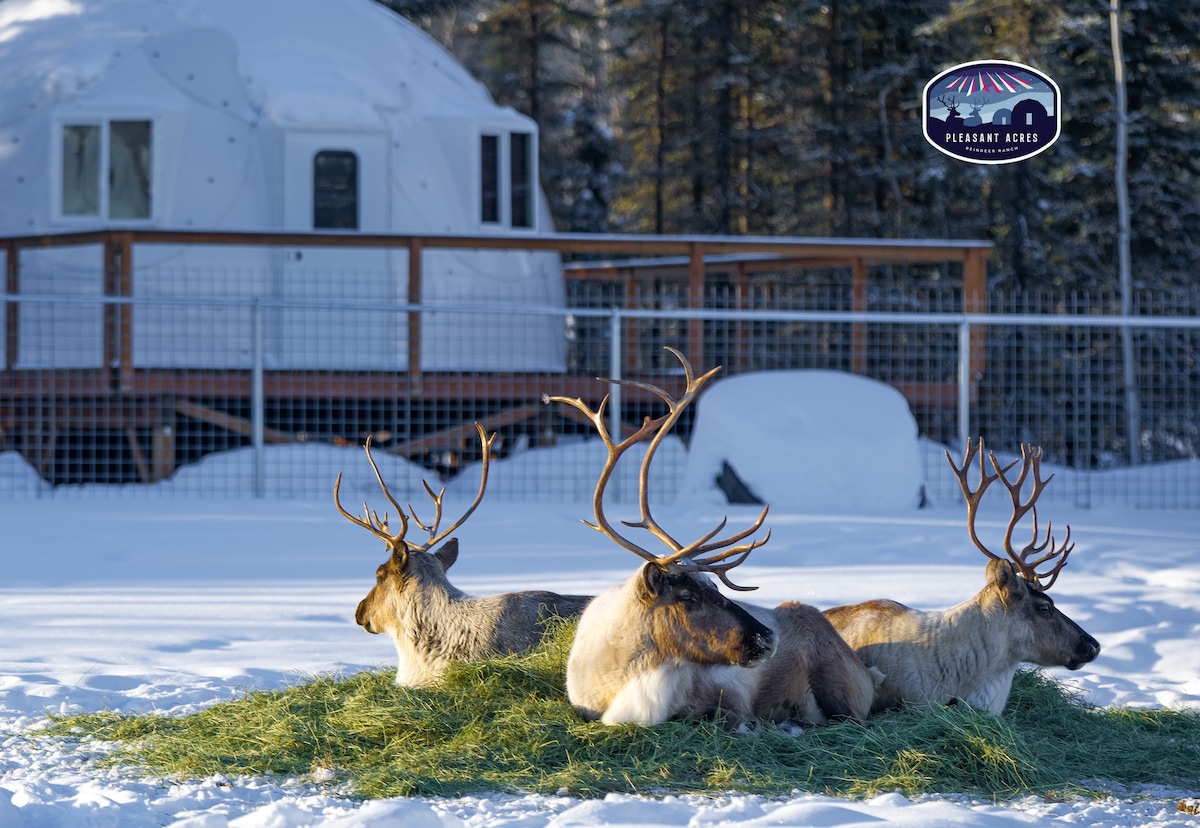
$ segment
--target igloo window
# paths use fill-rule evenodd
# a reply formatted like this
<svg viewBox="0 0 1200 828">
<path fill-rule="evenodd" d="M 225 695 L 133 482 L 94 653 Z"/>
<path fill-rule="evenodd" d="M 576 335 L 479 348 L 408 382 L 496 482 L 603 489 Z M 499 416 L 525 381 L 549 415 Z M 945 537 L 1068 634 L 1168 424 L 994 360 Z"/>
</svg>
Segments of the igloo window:
<svg viewBox="0 0 1200 828">
<path fill-rule="evenodd" d="M 62 129 L 61 194 L 61 214 L 66 217 L 105 217 L 115 219 L 147 219 L 151 217 L 152 197 L 152 123 L 144 120 L 115 120 L 106 123 L 66 124 Z"/>
<path fill-rule="evenodd" d="M 513 227 L 527 228 L 532 227 L 532 192 L 533 184 L 532 180 L 533 162 L 531 155 L 532 143 L 531 136 L 527 133 L 511 133 L 510 140 L 511 197 L 511 223 Z"/>
<path fill-rule="evenodd" d="M 343 150 L 323 150 L 316 153 L 314 159 L 313 182 L 313 229 L 359 229 L 359 191 L 358 158 L 354 152 Z"/>
<path fill-rule="evenodd" d="M 500 219 L 500 183 L 498 135 L 482 135 L 480 145 L 481 167 L 481 221 L 485 223 L 498 223 Z"/>
<path fill-rule="evenodd" d="M 534 138 L 531 133 L 514 132 L 481 135 L 479 149 L 480 223 L 497 225 L 506 224 L 514 228 L 532 228 L 534 224 L 534 199 L 536 188 Z"/>
<path fill-rule="evenodd" d="M 145 219 L 150 218 L 151 192 L 151 124 L 147 121 L 113 121 L 110 125 L 109 170 L 109 217 L 116 219 Z"/>
<path fill-rule="evenodd" d="M 62 193 L 62 214 L 70 216 L 98 216 L 100 212 L 100 176 L 101 128 L 97 125 L 70 125 L 63 128 Z"/>
</svg>

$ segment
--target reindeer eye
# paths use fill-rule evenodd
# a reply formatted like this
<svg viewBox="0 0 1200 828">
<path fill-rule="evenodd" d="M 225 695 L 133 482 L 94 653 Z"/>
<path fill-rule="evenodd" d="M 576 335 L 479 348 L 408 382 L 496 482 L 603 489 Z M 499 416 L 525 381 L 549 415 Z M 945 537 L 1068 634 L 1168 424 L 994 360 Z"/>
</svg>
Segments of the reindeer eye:
<svg viewBox="0 0 1200 828">
<path fill-rule="evenodd" d="M 1051 613 L 1051 605 L 1048 603 L 1041 603 L 1038 607 L 1038 612 L 1043 615 L 1049 616 Z"/>
</svg>

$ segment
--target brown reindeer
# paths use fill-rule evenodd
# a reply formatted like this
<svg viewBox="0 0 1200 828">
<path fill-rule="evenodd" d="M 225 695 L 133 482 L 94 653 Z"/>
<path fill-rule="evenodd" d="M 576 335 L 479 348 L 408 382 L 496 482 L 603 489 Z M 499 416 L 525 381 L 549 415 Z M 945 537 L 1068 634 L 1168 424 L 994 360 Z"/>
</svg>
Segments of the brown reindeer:
<svg viewBox="0 0 1200 828">
<path fill-rule="evenodd" d="M 814 606 L 795 601 L 783 603 L 767 613 L 780 641 L 776 654 L 751 672 L 755 716 L 793 728 L 796 724 L 823 725 L 833 721 L 851 720 L 862 723 L 871 710 L 877 687 L 885 677 L 877 668 L 867 666 L 838 633 L 822 612 Z"/>
<path fill-rule="evenodd" d="M 340 473 L 334 488 L 335 503 L 341 515 L 384 541 L 391 553 L 389 559 L 376 570 L 376 583 L 357 607 L 355 621 L 371 634 L 386 634 L 394 640 L 398 658 L 396 684 L 403 686 L 425 686 L 439 679 L 449 663 L 524 652 L 541 642 L 549 618 L 577 616 L 591 596 L 564 595 L 543 591 L 526 591 L 474 597 L 451 585 L 446 573 L 458 558 L 458 539 L 447 537 L 467 520 L 481 502 L 487 484 L 490 451 L 495 435 L 488 438 L 479 423 L 475 423 L 482 447 L 482 469 L 479 490 L 469 508 L 450 527 L 439 531 L 444 489 L 436 495 L 426 482 L 424 486 L 434 505 L 434 517 L 426 526 L 410 505 L 407 513 L 391 495 L 371 454 L 369 437 L 364 450 L 386 498 L 398 515 L 399 531 L 391 534 L 387 512 L 382 518 L 364 503 L 364 518 L 349 514 L 339 502 Z M 429 534 L 424 544 L 405 540 L 411 517 L 411 521 Z M 445 539 L 445 543 L 433 553 L 428 550 Z"/>
<path fill-rule="evenodd" d="M 909 704 L 945 704 L 959 702 L 1000 714 L 1005 706 L 1016 669 L 1023 662 L 1076 669 L 1098 657 L 1099 643 L 1057 608 L 1046 592 L 1057 578 L 1072 549 L 1069 526 L 1062 547 L 1058 547 L 1049 524 L 1043 537 L 1039 532 L 1035 502 L 1051 478 L 1040 478 L 1041 450 L 1023 446 L 1020 472 L 1011 483 L 1006 475 L 1018 461 L 1001 468 L 992 452 L 987 452 L 994 474 L 985 473 L 982 439 L 968 447 L 962 467 L 956 467 L 947 452 L 947 459 L 958 477 L 966 501 L 968 529 L 973 543 L 989 559 L 986 586 L 970 600 L 942 612 L 919 611 L 893 601 L 880 600 L 829 609 L 824 613 L 867 664 L 877 667 L 886 675 L 875 696 L 874 711 Z M 994 554 L 978 539 L 975 524 L 979 503 L 987 487 L 998 478 L 1008 490 L 1013 505 L 1003 542 L 1007 559 Z M 1019 551 L 1013 548 L 1012 535 L 1019 522 L 1032 512 L 1033 539 Z M 973 492 L 968 482 L 968 469 L 978 453 L 980 482 Z M 1032 489 L 1027 500 L 1022 501 L 1021 488 L 1032 470 Z M 1052 565 L 1047 572 L 1036 571 L 1043 563 Z"/>
<path fill-rule="evenodd" d="M 720 368 L 697 377 L 681 352 L 668 348 L 682 363 L 686 378 L 685 394 L 677 401 L 658 386 L 625 382 L 652 392 L 668 404 L 668 414 L 657 419 L 646 417 L 640 429 L 616 443 L 603 425 L 607 396 L 595 412 L 578 399 L 547 397 L 577 408 L 592 421 L 609 451 L 592 499 L 596 523 L 585 523 L 646 562 L 626 582 L 598 595 L 580 617 L 567 668 L 567 697 L 585 719 L 613 723 L 630 722 L 651 725 L 672 719 L 708 716 L 720 712 L 725 726 L 734 730 L 751 724 L 760 715 L 820 723 L 832 717 L 865 718 L 871 702 L 874 681 L 864 666 L 815 608 L 787 604 L 776 611 L 728 600 L 704 574 L 714 575 L 731 590 L 748 590 L 731 582 L 728 573 L 771 536 L 744 542 L 762 527 L 768 508 L 745 530 L 714 541 L 727 524 L 725 519 L 700 539 L 684 545 L 673 537 L 652 517 L 648 502 L 649 468 L 660 442 Z M 640 520 L 624 525 L 645 530 L 667 547 L 667 554 L 656 555 L 617 531 L 604 515 L 603 493 L 619 459 L 631 446 L 649 437 L 639 476 Z M 841 667 L 846 675 L 827 676 Z M 826 653 L 836 649 L 841 660 Z"/>
</svg>

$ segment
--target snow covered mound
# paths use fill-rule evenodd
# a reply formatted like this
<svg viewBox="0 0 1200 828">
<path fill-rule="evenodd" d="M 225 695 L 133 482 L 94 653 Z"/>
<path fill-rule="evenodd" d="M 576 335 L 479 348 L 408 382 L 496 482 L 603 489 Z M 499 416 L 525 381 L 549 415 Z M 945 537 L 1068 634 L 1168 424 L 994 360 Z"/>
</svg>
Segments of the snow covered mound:
<svg viewBox="0 0 1200 828">
<path fill-rule="evenodd" d="M 918 429 L 904 397 L 897 390 L 879 381 L 835 371 L 806 370 L 747 373 L 719 380 L 699 400 L 683 487 L 683 498 L 723 492 L 715 484 L 727 465 L 753 494 L 776 510 L 820 513 L 863 510 L 878 511 L 918 508 L 923 478 L 918 446 Z"/>
<path fill-rule="evenodd" d="M 4 480 L 4 489 L 20 495 L 37 495 L 50 493 L 51 488 L 28 463 L 21 454 L 15 451 L 0 452 L 0 480 Z"/>
</svg>

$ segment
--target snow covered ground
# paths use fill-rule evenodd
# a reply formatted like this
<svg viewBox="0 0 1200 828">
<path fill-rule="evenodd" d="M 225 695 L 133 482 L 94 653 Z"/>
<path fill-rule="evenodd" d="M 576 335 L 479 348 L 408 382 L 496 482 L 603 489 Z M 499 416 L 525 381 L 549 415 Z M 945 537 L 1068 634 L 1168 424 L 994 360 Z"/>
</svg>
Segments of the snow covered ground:
<svg viewBox="0 0 1200 828">
<path fill-rule="evenodd" d="M 258 828 L 384 824 L 412 826 L 596 826 L 939 825 L 984 826 L 1050 824 L 1196 826 L 1198 818 L 1175 811 L 1175 802 L 1200 790 L 1149 790 L 1101 800 L 987 802 L 952 796 L 911 801 L 893 793 L 858 802 L 802 793 L 775 799 L 726 792 L 712 797 L 647 798 L 621 795 L 588 802 L 565 796 L 501 796 L 359 802 L 283 779 L 213 778 L 182 783 L 93 767 L 91 756 L 48 748 L 29 736 L 47 712 L 162 710 L 180 714 L 253 688 L 278 688 L 316 674 L 387 667 L 395 656 L 390 641 L 358 629 L 352 615 L 384 557 L 380 543 L 338 516 L 328 494 L 337 471 L 346 471 L 343 503 L 378 502 L 361 449 L 305 446 L 279 451 L 318 453 L 327 467 L 316 498 L 220 499 L 151 496 L 144 488 L 76 490 L 0 502 L 0 630 L 0 826 L 179 826 Z M 937 501 L 927 508 L 896 506 L 893 476 L 869 467 L 808 469 L 808 457 L 825 456 L 834 442 L 852 442 L 861 424 L 848 417 L 846 433 L 808 434 L 794 423 L 756 429 L 784 460 L 773 474 L 745 472 L 773 493 L 785 473 L 793 488 L 770 511 L 771 539 L 738 570 L 738 582 L 762 586 L 747 598 L 763 604 L 798 598 L 821 607 L 888 596 L 923 608 L 943 608 L 970 597 L 983 583 L 984 560 L 967 539 L 961 504 Z M 1102 642 L 1101 657 L 1077 672 L 1056 671 L 1096 704 L 1200 708 L 1200 515 L 1193 511 L 1086 510 L 1056 505 L 1041 516 L 1072 527 L 1077 550 L 1052 591 L 1060 607 Z M 477 593 L 532 587 L 589 593 L 625 578 L 636 560 L 578 522 L 590 514 L 585 494 L 581 500 L 555 504 L 489 497 L 459 533 L 463 553 L 453 572 L 460 587 Z M 679 479 L 676 502 L 653 500 L 656 516 L 680 535 L 699 536 L 728 513 L 731 527 L 746 526 L 759 509 L 724 505 L 718 493 Z M 594 445 L 534 451 L 538 463 L 576 470 L 580 492 L 589 492 L 596 473 Z M 856 475 L 854 508 L 805 511 L 806 495 L 831 489 L 830 475 Z M 997 499 L 984 505 L 980 532 L 998 539 L 1008 514 Z M 477 480 L 469 469 L 447 495 L 447 515 L 463 507 Z M 25 478 L 30 471 L 12 454 L 0 455 L 0 474 Z M 772 404 L 803 410 L 812 389 L 790 402 L 775 387 Z M 857 408 L 875 391 L 841 390 L 843 401 Z M 248 458 L 236 454 L 208 464 L 224 472 Z M 916 440 L 905 423 L 889 423 L 896 440 Z M 709 462 L 719 448 L 708 442 L 692 447 Z M 496 480 L 505 478 L 505 463 L 531 463 L 528 456 L 496 464 Z M 398 463 L 383 468 L 390 480 L 403 475 Z"/>
</svg>

